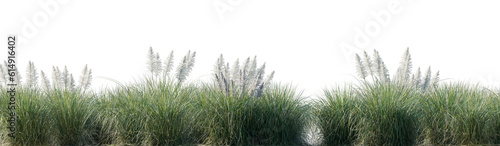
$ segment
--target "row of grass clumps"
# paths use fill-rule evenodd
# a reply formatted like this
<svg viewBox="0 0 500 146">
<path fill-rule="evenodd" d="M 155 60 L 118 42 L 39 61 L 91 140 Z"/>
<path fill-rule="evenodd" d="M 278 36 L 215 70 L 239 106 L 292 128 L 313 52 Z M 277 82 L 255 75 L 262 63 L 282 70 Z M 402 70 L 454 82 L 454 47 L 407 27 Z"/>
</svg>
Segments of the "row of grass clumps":
<svg viewBox="0 0 500 146">
<path fill-rule="evenodd" d="M 186 79 L 193 67 L 196 52 L 188 52 L 177 67 L 175 74 L 170 73 L 173 68 L 173 51 L 163 63 L 158 54 L 149 48 L 147 67 L 150 74 L 135 82 L 124 84 L 115 81 L 119 86 L 106 89 L 98 93 L 87 90 L 90 86 L 91 76 L 91 70 L 84 68 L 77 87 L 71 74 L 66 68 L 61 72 L 57 67 L 53 68 L 52 86 L 45 75 L 41 70 L 41 84 L 38 84 L 38 73 L 32 62 L 29 63 L 26 83 L 19 86 L 16 95 L 16 138 L 8 138 L 5 120 L 9 118 L 7 107 L 9 98 L 0 99 L 2 126 L 0 131 L 2 144 L 21 145 L 177 145 L 209 144 L 214 145 L 305 145 L 305 132 L 309 123 L 309 105 L 304 102 L 301 92 L 296 91 L 294 87 L 287 85 L 271 84 L 272 72 L 267 78 L 263 78 L 265 65 L 257 68 L 256 57 L 252 60 L 248 58 L 240 69 L 238 61 L 231 68 L 223 62 L 222 54 L 217 62 L 213 76 L 214 82 L 206 83 L 185 83 Z M 2 94 L 6 98 L 8 93 L 2 88 Z"/>
<path fill-rule="evenodd" d="M 424 77 L 419 69 L 411 76 L 411 59 L 408 48 L 404 55 L 396 76 L 390 77 L 379 53 L 375 51 L 372 58 L 365 52 L 362 59 L 357 55 L 357 70 L 361 84 L 325 90 L 323 94 L 313 105 L 306 102 L 301 92 L 291 85 L 272 84 L 273 72 L 264 77 L 265 64 L 257 68 L 256 57 L 243 61 L 241 67 L 238 59 L 230 66 L 221 55 L 215 64 L 212 82 L 186 83 L 186 79 L 192 69 L 196 52 L 188 52 L 177 67 L 175 75 L 169 74 L 173 67 L 173 51 L 163 64 L 159 56 L 150 48 L 148 66 L 150 73 L 138 81 L 103 90 L 100 94 L 88 91 L 91 79 L 91 71 L 84 67 L 79 85 L 75 87 L 72 75 L 66 69 L 62 72 L 54 67 L 52 87 L 41 71 L 42 86 L 38 89 L 36 69 L 30 61 L 27 84 L 19 84 L 16 95 L 16 138 L 7 137 L 8 130 L 6 120 L 11 112 L 7 110 L 9 98 L 0 98 L 0 145 L 171 145 L 310 145 L 316 143 L 323 145 L 455 145 L 500 144 L 500 100 L 499 93 L 482 87 L 461 83 L 438 84 L 439 71 L 432 78 L 429 66 Z M 321 132 L 316 142 L 308 134 L 317 129 Z M 6 89 L 0 89 L 2 97 L 8 97 Z"/>
<path fill-rule="evenodd" d="M 308 123 L 308 106 L 302 102 L 301 94 L 292 87 L 287 85 L 274 85 L 257 98 L 246 94 L 239 96 L 226 96 L 213 85 L 203 84 L 204 85 L 184 84 L 165 78 L 147 78 L 142 81 L 106 90 L 106 93 L 97 94 L 85 93 L 80 91 L 52 90 L 47 92 L 34 89 L 19 89 L 17 99 L 17 112 L 16 139 L 7 138 L 4 144 L 21 145 L 105 145 L 109 144 L 128 145 L 189 145 L 194 144 L 231 145 L 305 145 L 303 135 Z M 7 103 L 6 99 L 2 97 L 2 108 Z M 2 118 L 6 118 L 7 111 L 3 110 Z"/>
<path fill-rule="evenodd" d="M 227 145 L 306 145 L 305 134 L 313 118 L 308 111 L 312 111 L 322 135 L 322 145 L 445 145 L 494 144 L 500 143 L 500 96 L 488 89 L 461 83 L 452 83 L 433 86 L 426 91 L 416 90 L 412 87 L 388 83 L 365 84 L 360 86 L 349 86 L 325 91 L 321 99 L 313 106 L 305 104 L 301 94 L 289 85 L 273 85 L 258 98 L 247 94 L 224 94 L 213 84 L 191 85 L 182 84 L 165 79 L 147 79 L 143 82 L 115 88 L 103 94 L 84 93 L 79 91 L 53 90 L 46 92 L 33 89 L 19 88 L 17 99 L 17 108 L 16 139 L 10 139 L 5 136 L 7 130 L 3 121 L 2 130 L 7 144 L 18 145 L 98 145 L 105 144 L 136 145 L 173 145 L 196 144 Z M 5 105 L 7 99 L 2 97 L 2 119 L 8 118 Z"/>
</svg>

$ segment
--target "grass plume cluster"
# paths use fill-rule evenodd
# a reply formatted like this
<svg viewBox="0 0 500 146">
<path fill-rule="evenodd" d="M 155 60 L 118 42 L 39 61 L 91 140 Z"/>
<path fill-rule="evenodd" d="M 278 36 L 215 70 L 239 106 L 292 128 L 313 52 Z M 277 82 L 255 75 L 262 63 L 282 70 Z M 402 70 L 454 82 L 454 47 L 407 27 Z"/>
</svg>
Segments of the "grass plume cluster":
<svg viewBox="0 0 500 146">
<path fill-rule="evenodd" d="M 166 78 L 170 76 L 170 72 L 173 68 L 174 58 L 173 51 L 170 52 L 169 56 L 168 56 L 163 64 L 162 63 L 160 56 L 158 52 L 155 53 L 151 46 L 148 53 L 147 70 L 151 73 L 152 77 L 159 77 Z M 186 80 L 195 64 L 195 60 L 196 52 L 194 52 L 188 51 L 188 52 L 182 59 L 177 68 L 175 75 L 175 79 L 177 79 L 178 80 L 176 81 L 181 83 Z"/>
<path fill-rule="evenodd" d="M 400 85 L 411 86 L 425 91 L 426 90 L 439 82 L 439 70 L 433 77 L 430 66 L 427 68 L 425 76 L 421 76 L 421 72 L 419 67 L 414 74 L 411 74 L 412 69 L 412 65 L 411 56 L 409 52 L 409 48 L 407 48 L 401 59 L 400 64 L 395 75 L 391 79 L 387 68 L 378 51 L 375 49 L 372 57 L 370 57 L 365 50 L 362 54 L 363 58 L 357 53 L 355 57 L 356 65 L 356 71 L 359 78 L 365 81 L 379 82 L 383 82 L 387 83 L 392 82 Z M 372 80 L 368 79 L 370 76 Z"/>
<path fill-rule="evenodd" d="M 241 96 L 244 94 L 248 94 L 254 97 L 261 97 L 264 91 L 269 85 L 274 75 L 274 71 L 272 72 L 264 79 L 265 71 L 265 62 L 261 67 L 257 68 L 257 61 L 255 56 L 251 61 L 249 56 L 240 68 L 239 59 L 236 60 L 231 68 L 229 63 L 226 64 L 224 60 L 222 53 L 216 63 L 214 69 L 213 77 L 217 87 L 219 91 L 223 92 L 227 96 Z"/>
</svg>

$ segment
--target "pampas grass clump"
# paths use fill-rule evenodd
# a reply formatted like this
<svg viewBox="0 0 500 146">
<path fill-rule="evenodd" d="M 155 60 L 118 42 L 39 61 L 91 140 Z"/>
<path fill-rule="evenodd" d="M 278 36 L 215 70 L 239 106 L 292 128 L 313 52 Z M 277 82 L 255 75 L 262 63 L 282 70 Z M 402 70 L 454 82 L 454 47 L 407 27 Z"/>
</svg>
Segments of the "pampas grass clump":
<svg viewBox="0 0 500 146">
<path fill-rule="evenodd" d="M 266 90 L 260 98 L 256 98 L 246 93 L 237 97 L 229 95 L 228 96 L 218 90 L 216 85 L 203 85 L 201 92 L 199 92 L 195 101 L 198 109 L 203 109 L 200 114 L 203 131 L 207 136 L 203 143 L 214 145 L 306 145 L 305 140 L 305 136 L 306 130 L 309 125 L 309 105 L 305 104 L 301 96 L 301 92 L 297 92 L 294 88 L 288 85 L 271 85 L 270 89 Z"/>
</svg>

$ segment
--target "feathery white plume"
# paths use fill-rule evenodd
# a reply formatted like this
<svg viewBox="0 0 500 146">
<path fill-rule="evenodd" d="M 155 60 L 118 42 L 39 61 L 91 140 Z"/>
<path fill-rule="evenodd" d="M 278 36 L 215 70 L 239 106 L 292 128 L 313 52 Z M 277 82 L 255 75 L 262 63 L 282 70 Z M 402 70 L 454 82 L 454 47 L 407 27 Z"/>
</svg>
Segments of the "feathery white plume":
<svg viewBox="0 0 500 146">
<path fill-rule="evenodd" d="M 431 76 L 431 67 L 429 66 L 426 72 L 426 74 L 423 79 L 422 88 L 424 91 L 425 91 L 430 84 Z"/>
<path fill-rule="evenodd" d="M 195 60 L 195 56 L 196 52 L 193 52 L 193 54 L 191 54 L 191 51 L 187 51 L 189 52 L 183 58 L 179 65 L 177 70 L 176 77 L 177 78 L 179 82 L 183 82 L 187 77 L 191 71 L 194 66 Z"/>
<path fill-rule="evenodd" d="M 439 71 L 437 71 L 432 79 L 430 85 L 431 83 L 431 86 L 437 85 L 439 81 Z"/>
<path fill-rule="evenodd" d="M 407 49 L 402 57 L 399 68 L 398 69 L 396 75 L 396 81 L 398 81 L 400 83 L 407 83 L 410 75 L 411 74 L 411 70 L 412 66 L 411 57 L 409 52 L 409 48 L 407 48 Z"/>
<path fill-rule="evenodd" d="M 421 74 L 420 67 L 419 67 L 416 72 L 413 76 L 412 83 L 413 86 L 418 87 L 420 85 L 421 81 Z"/>
<path fill-rule="evenodd" d="M 239 89 L 240 81 L 240 77 L 241 73 L 240 75 L 239 59 L 237 59 L 234 63 L 232 69 L 231 67 L 232 76 L 231 74 L 233 81 L 233 86 L 235 85 L 234 89 L 235 87 L 236 89 L 234 90 L 241 90 Z"/>
<path fill-rule="evenodd" d="M 359 77 L 363 79 L 365 79 L 367 75 L 367 73 L 365 69 L 362 61 L 359 55 L 357 53 L 356 56 L 356 70 L 358 74 L 358 78 Z"/>
<path fill-rule="evenodd" d="M 86 77 L 87 72 L 88 72 L 87 66 L 86 64 L 82 70 L 81 75 L 79 79 L 79 87 L 80 85 L 82 89 L 83 88 L 85 79 Z"/>
<path fill-rule="evenodd" d="M 66 79 L 68 79 L 67 90 L 72 91 L 74 90 L 75 85 L 74 81 L 75 82 L 73 78 L 72 74 L 69 74 L 68 78 Z"/>
<path fill-rule="evenodd" d="M 368 52 L 364 51 L 364 59 L 363 63 L 364 63 L 365 70 L 368 70 L 368 73 L 372 76 L 376 75 L 375 74 L 373 70 L 373 69 L 372 65 L 373 67 L 372 61 L 370 57 L 367 53 Z"/>
<path fill-rule="evenodd" d="M 52 79 L 54 86 L 54 88 L 60 88 L 61 78 L 60 80 L 61 73 L 60 75 L 59 69 L 54 66 L 53 65 Z"/>
<path fill-rule="evenodd" d="M 68 80 L 70 80 L 69 75 L 67 68 L 67 65 L 66 67 L 65 65 L 64 70 L 62 74 L 62 82 L 63 88 L 68 89 L 70 81 Z"/>
<path fill-rule="evenodd" d="M 387 83 L 390 82 L 390 76 L 387 68 L 386 67 L 385 63 L 382 61 L 381 60 L 380 76 L 381 74 L 380 79 L 381 77 L 382 81 Z"/>
<path fill-rule="evenodd" d="M 148 53 L 148 60 L 147 64 L 148 70 L 152 75 L 155 73 L 156 67 L 155 59 L 156 57 L 154 52 L 151 46 Z"/>
<path fill-rule="evenodd" d="M 167 59 L 166 59 L 164 64 L 164 68 L 163 70 L 165 75 L 168 75 L 171 70 L 172 70 L 173 66 L 173 50 L 172 50 L 169 55 Z"/>
<path fill-rule="evenodd" d="M 90 87 L 92 80 L 92 71 L 93 70 L 89 69 L 85 77 L 86 77 L 84 83 L 84 88 L 86 89 Z"/>
<path fill-rule="evenodd" d="M 27 78 L 26 83 L 28 86 L 29 87 L 36 87 L 37 85 L 38 77 L 36 69 L 33 62 L 29 61 L 28 63 L 28 67 L 26 73 L 27 71 Z"/>
<path fill-rule="evenodd" d="M 154 73 L 155 75 L 159 75 L 161 73 L 162 67 L 161 59 L 159 53 L 157 53 L 155 54 L 154 65 L 155 65 L 154 68 Z"/>
<path fill-rule="evenodd" d="M 43 71 L 41 69 L 40 73 L 41 71 L 41 83 L 42 89 L 47 90 L 51 89 L 50 88 L 50 83 L 47 77 Z"/>
<path fill-rule="evenodd" d="M 79 81 L 79 88 L 84 89 L 88 89 L 90 87 L 91 81 L 91 69 L 88 69 L 86 64 L 84 68 L 82 71 Z"/>
</svg>

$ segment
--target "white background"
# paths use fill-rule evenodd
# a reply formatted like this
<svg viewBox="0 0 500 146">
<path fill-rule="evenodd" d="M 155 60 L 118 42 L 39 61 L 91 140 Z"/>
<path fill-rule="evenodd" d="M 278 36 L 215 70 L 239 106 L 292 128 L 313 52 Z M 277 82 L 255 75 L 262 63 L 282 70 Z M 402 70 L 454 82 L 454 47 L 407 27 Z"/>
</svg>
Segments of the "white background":
<svg viewBox="0 0 500 146">
<path fill-rule="evenodd" d="M 259 64 L 266 62 L 266 72 L 276 71 L 274 81 L 292 83 L 305 90 L 307 95 L 316 95 L 325 87 L 343 84 L 347 82 L 355 82 L 355 73 L 351 51 L 357 54 L 366 49 L 371 55 L 374 48 L 380 52 L 392 76 L 396 70 L 404 50 L 409 46 L 413 61 L 414 70 L 420 66 L 423 72 L 428 66 L 432 66 L 433 72 L 440 70 L 442 80 L 451 81 L 480 82 L 487 85 L 500 85 L 500 14 L 500 1 L 416 0 L 384 0 L 378 1 L 362 0 L 340 1 L 314 0 L 196 0 L 168 1 L 70 0 L 1 0 L 0 5 L 0 33 L 3 38 L 0 42 L 5 49 L 0 57 L 0 61 L 7 58 L 7 34 L 16 34 L 24 39 L 19 46 L 18 64 L 23 74 L 29 60 L 34 61 L 36 68 L 51 75 L 53 65 L 62 68 L 66 65 L 77 81 L 84 64 L 88 64 L 92 69 L 94 77 L 108 77 L 124 82 L 130 82 L 146 73 L 146 55 L 150 45 L 164 60 L 173 49 L 176 66 L 189 49 L 197 52 L 195 67 L 188 79 L 192 81 L 210 79 L 213 66 L 217 58 L 222 53 L 227 61 L 234 62 L 236 58 L 244 59 L 256 55 Z M 354 41 L 361 34 L 355 29 L 360 29 L 362 33 L 377 32 L 367 37 L 369 41 L 362 45 L 355 46 Z M 93 87 L 100 88 L 114 83 L 101 78 L 94 78 Z M 390 19 L 385 18 L 387 25 L 382 25 L 373 14 L 381 14 L 388 11 Z M 344 51 L 340 48 L 343 42 L 358 48 Z M 390 13 L 394 9 L 399 11 Z"/>
</svg>

